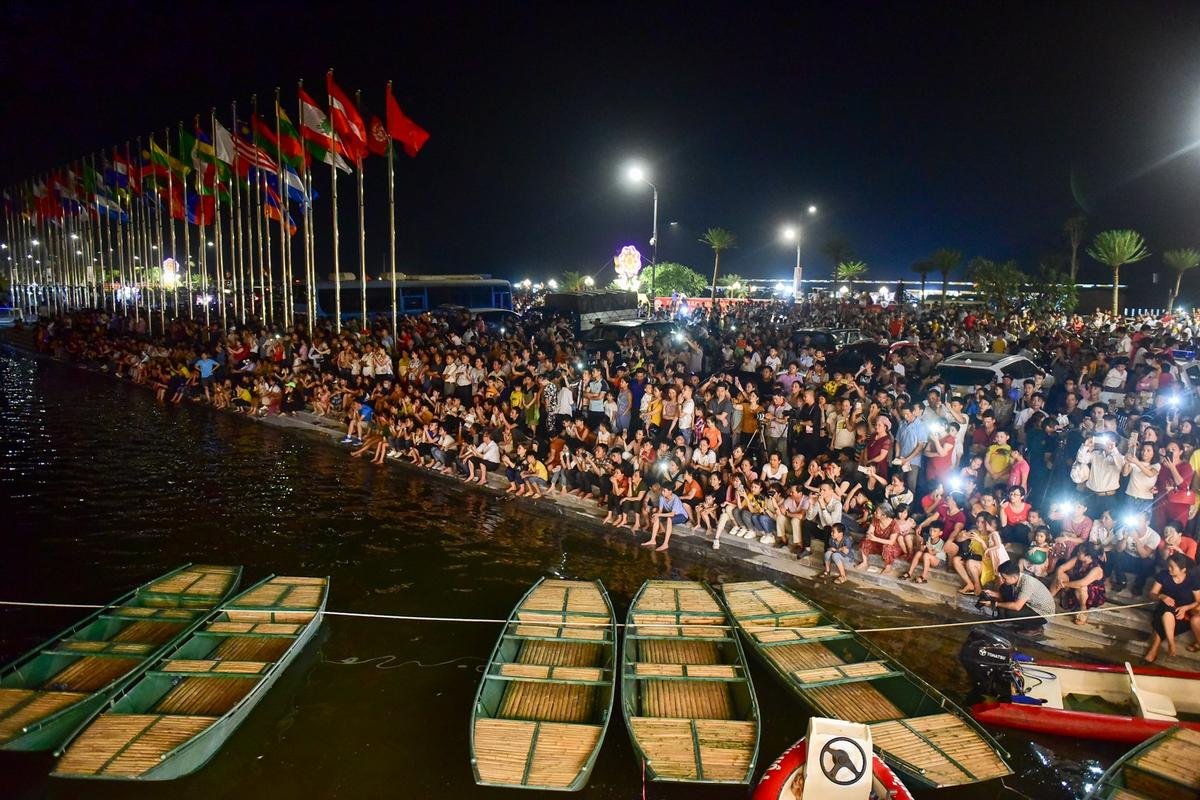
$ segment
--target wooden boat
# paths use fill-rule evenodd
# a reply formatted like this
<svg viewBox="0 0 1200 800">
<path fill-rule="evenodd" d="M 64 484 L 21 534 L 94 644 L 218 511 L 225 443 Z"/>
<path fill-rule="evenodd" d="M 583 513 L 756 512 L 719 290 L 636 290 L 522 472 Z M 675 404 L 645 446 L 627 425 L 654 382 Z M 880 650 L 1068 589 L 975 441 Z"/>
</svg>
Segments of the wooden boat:
<svg viewBox="0 0 1200 800">
<path fill-rule="evenodd" d="M 496 644 L 477 692 L 471 724 L 471 762 L 477 785 L 569 791 L 581 790 L 589 779 L 611 716 L 614 688 L 616 625 L 611 603 L 601 582 L 542 579 L 537 582 L 514 608 Z"/>
<path fill-rule="evenodd" d="M 885 761 L 912 781 L 934 788 L 980 782 L 1012 774 L 999 745 L 949 699 L 814 603 L 792 591 L 765 581 L 724 584 L 723 595 L 732 619 L 761 658 L 801 700 L 821 716 L 870 725 L 874 746 Z"/>
<path fill-rule="evenodd" d="M 1200 732 L 1184 728 L 1175 727 L 1163 731 L 1127 753 L 1108 770 L 1088 795 L 1088 800 L 1195 800 L 1200 797 Z"/>
<path fill-rule="evenodd" d="M 320 627 L 329 586 L 326 578 L 271 576 L 243 592 L 208 617 L 202 627 L 172 647 L 161 660 L 113 698 L 103 714 L 77 732 L 67 744 L 52 775 L 59 777 L 125 780 L 169 780 L 198 770 L 218 751 Z"/>
<path fill-rule="evenodd" d="M 756 788 L 752 800 L 913 800 L 912 795 L 900 779 L 873 750 L 869 726 L 815 717 L 809 720 L 808 734 L 789 748 L 765 771 Z M 810 759 L 810 742 L 813 755 Z"/>
<path fill-rule="evenodd" d="M 633 744 L 649 778 L 658 781 L 722 784 L 749 784 L 753 773 L 760 739 L 759 710 L 742 648 L 711 588 L 700 582 L 650 580 L 643 585 L 632 602 L 625 629 L 622 678 L 624 718 Z"/>
<path fill-rule="evenodd" d="M 53 749 L 102 708 L 112 695 L 134 678 L 172 644 L 200 625 L 208 612 L 226 598 L 240 581 L 241 567 L 187 564 L 143 585 L 69 627 L 0 670 L 0 749 L 28 751 Z"/>
<path fill-rule="evenodd" d="M 1016 697 L 978 703 L 971 707 L 972 716 L 983 723 L 1022 730 L 1080 738 L 1136 743 L 1177 725 L 1200 732 L 1200 673 L 1145 666 L 1097 665 L 1058 661 L 1036 661 L 1023 658 L 1015 664 L 1024 692 Z"/>
</svg>

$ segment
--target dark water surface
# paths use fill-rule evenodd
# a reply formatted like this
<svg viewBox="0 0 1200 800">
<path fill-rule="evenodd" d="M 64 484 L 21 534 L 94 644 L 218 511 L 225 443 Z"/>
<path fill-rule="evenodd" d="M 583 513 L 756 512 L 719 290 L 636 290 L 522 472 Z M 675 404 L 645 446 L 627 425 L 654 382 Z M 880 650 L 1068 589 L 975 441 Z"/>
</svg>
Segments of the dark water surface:
<svg viewBox="0 0 1200 800">
<path fill-rule="evenodd" d="M 641 582 L 654 576 L 720 580 L 761 577 L 729 560 L 649 553 L 631 542 L 400 468 L 379 468 L 347 458 L 345 451 L 314 435 L 282 431 L 206 409 L 157 405 L 150 393 L 103 377 L 0 352 L 0 525 L 6 550 L 0 558 L 0 600 L 102 603 L 185 561 L 244 564 L 243 587 L 271 573 L 331 576 L 329 610 L 436 616 L 502 618 L 540 575 L 603 580 L 621 619 Z M 46 777 L 54 761 L 48 754 L 0 753 L 0 798 L 310 798 L 527 798 L 528 792 L 475 787 L 468 761 L 468 723 L 479 671 L 499 632 L 495 625 L 420 623 L 328 617 L 320 633 L 217 756 L 198 774 L 167 784 L 65 781 Z M 1069 798 L 1079 796 L 1121 749 L 1000 732 L 1018 774 L 1001 783 L 920 794 L 938 798 Z M 877 642 L 958 701 L 966 685 L 955 658 L 962 631 L 879 634 Z M 759 664 L 751 662 L 764 722 L 759 770 L 806 730 L 806 712 Z M 640 798 L 643 784 L 617 705 L 599 761 L 582 798 Z M 0 663 L 17 656 L 86 613 L 75 610 L 0 607 Z M 806 585 L 802 589 L 855 624 L 909 624 L 914 616 Z M 646 798 L 746 798 L 749 789 L 648 785 Z"/>
</svg>

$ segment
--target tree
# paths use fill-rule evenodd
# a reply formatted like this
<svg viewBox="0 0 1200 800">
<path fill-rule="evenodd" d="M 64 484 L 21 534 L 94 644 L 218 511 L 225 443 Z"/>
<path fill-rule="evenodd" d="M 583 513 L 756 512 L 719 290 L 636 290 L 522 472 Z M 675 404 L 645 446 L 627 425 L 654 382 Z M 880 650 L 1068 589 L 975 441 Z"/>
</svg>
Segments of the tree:
<svg viewBox="0 0 1200 800">
<path fill-rule="evenodd" d="M 1096 236 L 1088 250 L 1088 254 L 1095 260 L 1109 267 L 1112 271 L 1112 313 L 1117 315 L 1119 308 L 1119 288 L 1120 270 L 1122 266 L 1143 260 L 1150 255 L 1140 234 L 1131 230 L 1110 230 L 1102 232 Z"/>
<path fill-rule="evenodd" d="M 926 286 L 928 275 L 935 271 L 934 263 L 929 259 L 923 259 L 916 262 L 912 265 L 912 270 L 920 276 L 921 280 L 921 304 L 924 306 Z"/>
<path fill-rule="evenodd" d="M 835 237 L 824 242 L 820 248 L 823 253 L 830 258 L 834 266 L 836 272 L 837 265 L 850 260 L 854 259 L 854 253 L 848 242 L 844 239 L 839 237 Z"/>
<path fill-rule="evenodd" d="M 703 244 L 708 246 L 714 251 L 714 264 L 711 294 L 711 301 L 715 310 L 717 282 L 719 273 L 719 260 L 721 252 L 736 246 L 736 236 L 731 232 L 722 228 L 709 228 L 699 240 Z"/>
<path fill-rule="evenodd" d="M 558 283 L 561 290 L 568 292 L 581 292 L 586 288 L 585 277 L 581 272 L 575 271 L 566 271 L 561 276 Z"/>
<path fill-rule="evenodd" d="M 985 258 L 977 257 L 967 265 L 967 274 L 973 283 L 977 297 L 987 303 L 1001 314 L 1007 314 L 1021 298 L 1026 277 L 1014 261 L 997 263 Z"/>
<path fill-rule="evenodd" d="M 942 280 L 942 299 L 943 305 L 947 299 L 949 275 L 957 269 L 961 261 L 962 255 L 960 251 L 945 249 L 939 249 L 933 253 L 931 259 L 935 271 L 941 274 Z"/>
<path fill-rule="evenodd" d="M 730 273 L 721 277 L 719 282 L 725 293 L 725 296 L 729 298 L 744 298 L 748 296 L 749 292 L 749 287 L 744 278 L 736 274 Z"/>
<path fill-rule="evenodd" d="M 1177 300 L 1180 290 L 1182 278 L 1185 272 L 1200 265 L 1200 251 L 1190 248 L 1167 251 L 1163 253 L 1163 259 L 1165 264 L 1176 273 L 1176 280 L 1174 288 L 1169 297 L 1168 306 L 1168 311 L 1172 311 Z"/>
<path fill-rule="evenodd" d="M 1080 213 L 1067 219 L 1063 228 L 1071 248 L 1070 267 L 1070 279 L 1072 283 L 1076 283 L 1078 268 L 1078 251 L 1084 239 L 1086 232 L 1086 217 Z"/>
<path fill-rule="evenodd" d="M 649 291 L 652 275 L 656 291 L 669 295 L 676 292 L 686 296 L 701 296 L 709 284 L 704 276 L 695 270 L 682 264 L 673 262 L 662 262 L 644 268 L 638 278 L 638 290 L 644 293 Z"/>
<path fill-rule="evenodd" d="M 858 279 L 865 275 L 868 268 L 864 261 L 843 261 L 837 265 L 835 272 L 835 279 L 850 282 Z"/>
<path fill-rule="evenodd" d="M 1044 262 L 1039 274 L 1022 291 L 1023 306 L 1028 312 L 1036 317 L 1043 318 L 1053 313 L 1070 313 L 1074 311 L 1078 302 L 1077 287 L 1066 272 L 1052 267 L 1047 267 Z"/>
</svg>

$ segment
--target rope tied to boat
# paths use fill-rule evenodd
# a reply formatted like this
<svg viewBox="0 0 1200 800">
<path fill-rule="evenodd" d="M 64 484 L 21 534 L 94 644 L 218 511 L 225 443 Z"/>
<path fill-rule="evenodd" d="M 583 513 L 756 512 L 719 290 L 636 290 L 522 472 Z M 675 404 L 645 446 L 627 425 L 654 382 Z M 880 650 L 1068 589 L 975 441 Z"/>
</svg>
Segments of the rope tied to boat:
<svg viewBox="0 0 1200 800">
<path fill-rule="evenodd" d="M 779 630 L 793 628 L 815 631 L 823 628 L 859 634 L 964 627 L 1012 622 L 1011 618 L 995 617 L 996 618 L 952 622 L 853 629 L 839 626 L 768 626 Z M 450 617 L 333 611 L 327 610 L 323 613 L 328 616 L 410 622 L 465 624 L 506 624 L 509 619 L 461 617 Z M 47 608 L 102 609 L 106 605 L 15 601 L 0 601 L 0 606 Z M 564 621 L 531 619 L 517 621 L 521 624 L 536 626 L 573 627 L 610 627 L 610 622 L 568 622 Z M 1145 601 L 1136 603 L 1087 609 L 1089 615 L 1099 614 L 1155 605 L 1157 601 Z M 1076 616 L 1080 611 L 1063 611 L 1043 616 L 1047 619 L 1065 616 Z M 731 630 L 734 626 L 706 624 L 702 627 L 718 630 Z M 634 624 L 618 622 L 617 627 L 638 627 Z M 641 627 L 663 626 L 658 623 Z"/>
</svg>

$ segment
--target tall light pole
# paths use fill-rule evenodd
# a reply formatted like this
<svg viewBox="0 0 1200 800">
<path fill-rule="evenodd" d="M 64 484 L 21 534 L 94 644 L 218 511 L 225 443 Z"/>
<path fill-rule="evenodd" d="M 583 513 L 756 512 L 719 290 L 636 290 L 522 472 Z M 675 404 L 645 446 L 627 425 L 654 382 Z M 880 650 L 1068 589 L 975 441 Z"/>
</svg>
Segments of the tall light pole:
<svg viewBox="0 0 1200 800">
<path fill-rule="evenodd" d="M 651 300 L 653 313 L 656 294 L 657 249 L 658 237 L 658 214 L 659 196 L 657 187 L 649 180 L 645 167 L 638 163 L 634 163 L 627 166 L 626 171 L 626 177 L 630 184 L 637 185 L 644 184 L 652 188 L 653 200 L 652 235 L 650 242 L 651 246 Z"/>
<path fill-rule="evenodd" d="M 802 294 L 802 268 L 801 253 L 802 231 L 800 227 L 788 225 L 781 230 L 781 239 L 786 242 L 795 242 L 796 248 L 796 258 L 793 276 L 793 302 L 800 302 Z M 811 217 L 816 215 L 818 209 L 814 204 L 807 207 L 807 214 Z"/>
</svg>

